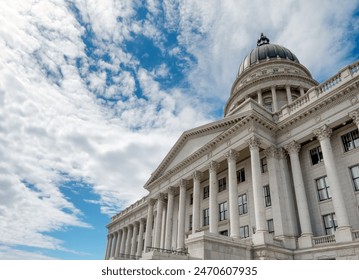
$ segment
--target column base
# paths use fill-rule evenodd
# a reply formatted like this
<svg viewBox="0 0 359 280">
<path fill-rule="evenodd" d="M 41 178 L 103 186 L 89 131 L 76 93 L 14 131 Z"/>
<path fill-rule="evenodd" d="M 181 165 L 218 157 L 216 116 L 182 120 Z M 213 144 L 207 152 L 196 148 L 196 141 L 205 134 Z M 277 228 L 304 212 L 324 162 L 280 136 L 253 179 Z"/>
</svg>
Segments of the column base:
<svg viewBox="0 0 359 280">
<path fill-rule="evenodd" d="M 335 237 L 336 243 L 340 243 L 351 242 L 353 241 L 353 237 L 351 227 L 340 227 L 336 229 L 335 233 Z"/>
<path fill-rule="evenodd" d="M 269 244 L 273 244 L 273 235 L 268 233 L 268 231 L 257 231 L 256 233 L 252 235 L 252 241 L 253 245 L 260 245 Z"/>
<path fill-rule="evenodd" d="M 311 234 L 302 234 L 298 239 L 298 246 L 300 249 L 309 248 L 313 247 L 313 243 L 312 239 L 313 235 Z"/>
</svg>

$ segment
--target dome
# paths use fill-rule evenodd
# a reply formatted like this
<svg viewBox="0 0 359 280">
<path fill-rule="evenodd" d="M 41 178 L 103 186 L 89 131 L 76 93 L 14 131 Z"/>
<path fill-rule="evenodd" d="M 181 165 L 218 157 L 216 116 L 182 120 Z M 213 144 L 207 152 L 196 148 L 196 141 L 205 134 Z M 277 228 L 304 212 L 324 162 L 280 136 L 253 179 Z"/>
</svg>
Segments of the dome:
<svg viewBox="0 0 359 280">
<path fill-rule="evenodd" d="M 287 59 L 299 63 L 299 61 L 295 55 L 291 51 L 284 47 L 279 45 L 274 44 L 270 44 L 269 40 L 262 32 L 260 39 L 257 40 L 257 47 L 250 52 L 244 59 L 239 68 L 238 76 L 245 70 L 254 64 L 272 59 Z"/>
</svg>

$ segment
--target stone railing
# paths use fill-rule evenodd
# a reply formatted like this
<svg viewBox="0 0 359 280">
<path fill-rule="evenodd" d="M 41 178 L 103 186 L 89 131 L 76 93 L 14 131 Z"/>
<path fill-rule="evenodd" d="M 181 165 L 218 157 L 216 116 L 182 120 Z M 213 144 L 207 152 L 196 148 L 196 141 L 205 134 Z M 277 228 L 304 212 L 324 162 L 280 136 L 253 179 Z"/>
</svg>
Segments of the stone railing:
<svg viewBox="0 0 359 280">
<path fill-rule="evenodd" d="M 292 102 L 292 103 L 282 107 L 280 111 L 276 113 L 278 121 L 281 121 L 288 117 L 294 113 L 304 108 L 309 104 L 314 102 L 323 96 L 329 94 L 333 89 L 342 84 L 353 77 L 359 75 L 359 61 L 356 62 L 344 68 L 339 72 L 335 75 L 326 81 L 308 90 L 305 95 L 301 96 Z"/>
<path fill-rule="evenodd" d="M 111 218 L 111 222 L 113 222 L 115 221 L 129 212 L 142 205 L 146 203 L 147 201 L 147 196 L 139 200 L 134 203 L 122 211 Z"/>
<path fill-rule="evenodd" d="M 314 246 L 318 246 L 327 244 L 334 243 L 336 242 L 335 237 L 335 235 L 324 235 L 326 236 L 314 237 L 313 236 L 313 240 Z"/>
</svg>

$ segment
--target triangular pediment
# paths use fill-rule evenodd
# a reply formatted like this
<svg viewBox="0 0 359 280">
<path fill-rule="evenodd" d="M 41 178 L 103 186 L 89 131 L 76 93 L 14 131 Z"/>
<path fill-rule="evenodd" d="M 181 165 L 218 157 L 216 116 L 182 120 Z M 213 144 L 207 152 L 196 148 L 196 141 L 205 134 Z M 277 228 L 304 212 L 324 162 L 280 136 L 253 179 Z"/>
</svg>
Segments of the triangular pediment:
<svg viewBox="0 0 359 280">
<path fill-rule="evenodd" d="M 145 185 L 145 188 L 154 181 L 159 178 L 164 174 L 170 172 L 173 168 L 198 151 L 204 146 L 218 137 L 239 121 L 244 118 L 247 114 L 239 114 L 234 116 L 228 117 L 221 120 L 186 131 L 182 134 L 170 151 L 158 167 L 154 172 L 151 177 Z"/>
</svg>

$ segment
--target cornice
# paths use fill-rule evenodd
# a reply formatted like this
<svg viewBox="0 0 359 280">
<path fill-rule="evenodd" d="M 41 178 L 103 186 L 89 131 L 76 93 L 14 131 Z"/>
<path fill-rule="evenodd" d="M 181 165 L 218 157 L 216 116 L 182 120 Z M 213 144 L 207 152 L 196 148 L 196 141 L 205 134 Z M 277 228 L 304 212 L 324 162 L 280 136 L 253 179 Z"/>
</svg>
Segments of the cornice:
<svg viewBox="0 0 359 280">
<path fill-rule="evenodd" d="M 225 131 L 216 137 L 211 141 L 203 146 L 166 172 L 161 176 L 157 178 L 153 178 L 153 180 L 148 182 L 145 187 L 148 189 L 152 186 L 169 179 L 170 177 L 184 169 L 191 164 L 203 156 L 207 154 L 211 151 L 217 146 L 228 141 L 229 138 L 239 129 L 249 125 L 252 127 L 259 125 L 263 127 L 270 133 L 275 134 L 276 132 L 276 125 L 272 122 L 265 119 L 255 111 L 251 111 L 246 113 L 249 114 Z"/>
</svg>

